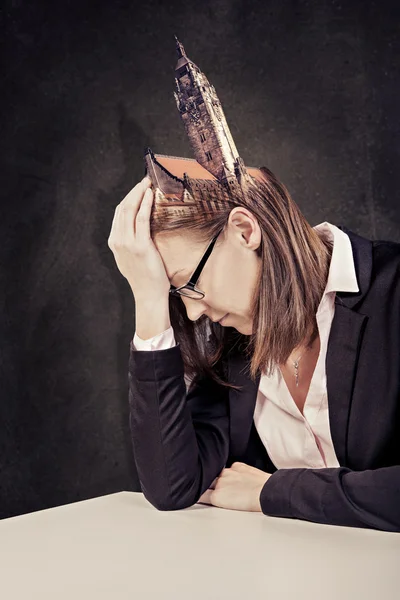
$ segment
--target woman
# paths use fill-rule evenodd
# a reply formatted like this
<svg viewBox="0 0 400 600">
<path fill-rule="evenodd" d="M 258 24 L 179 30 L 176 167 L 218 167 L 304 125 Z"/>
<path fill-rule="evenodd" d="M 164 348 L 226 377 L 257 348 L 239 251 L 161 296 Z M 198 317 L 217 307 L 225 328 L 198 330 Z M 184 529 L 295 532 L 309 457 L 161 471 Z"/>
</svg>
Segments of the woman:
<svg viewBox="0 0 400 600">
<path fill-rule="evenodd" d="M 302 519 L 323 523 L 400 532 L 400 244 L 388 241 L 372 241 L 326 222 L 311 228 L 286 189 L 268 169 L 264 169 L 265 183 L 255 183 L 244 196 L 235 194 L 210 217 L 203 214 L 177 216 L 158 225 L 154 217 L 153 192 L 146 176 L 117 207 L 108 243 L 121 273 L 127 278 L 135 298 L 136 332 L 130 347 L 129 368 L 130 423 L 134 454 L 142 490 L 146 498 L 159 510 L 176 510 L 201 502 L 232 509 L 262 512 L 267 515 Z"/>
</svg>

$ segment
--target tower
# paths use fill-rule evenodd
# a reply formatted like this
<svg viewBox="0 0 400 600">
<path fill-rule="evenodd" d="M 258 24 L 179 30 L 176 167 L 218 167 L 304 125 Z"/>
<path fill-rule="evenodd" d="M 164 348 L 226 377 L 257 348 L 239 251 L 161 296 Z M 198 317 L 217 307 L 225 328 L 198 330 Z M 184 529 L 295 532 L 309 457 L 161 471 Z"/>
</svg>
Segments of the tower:
<svg viewBox="0 0 400 600">
<path fill-rule="evenodd" d="M 219 182 L 235 186 L 239 183 L 243 186 L 248 179 L 249 175 L 240 157 L 228 126 L 224 112 L 214 87 L 195 63 L 188 58 L 183 45 L 175 35 L 178 59 L 175 69 L 175 81 L 176 89 L 174 96 L 192 148 L 197 162 L 210 172 Z"/>
<path fill-rule="evenodd" d="M 264 179 L 262 168 L 246 167 L 243 160 L 239 155 L 231 134 L 220 102 L 214 87 L 195 63 L 189 59 L 181 42 L 175 36 L 178 59 L 175 69 L 175 86 L 174 97 L 195 157 L 191 159 L 167 155 L 154 154 L 150 148 L 146 148 L 144 156 L 146 173 L 150 178 L 156 191 L 155 198 L 158 218 L 199 211 L 212 215 L 221 203 L 225 202 L 229 197 L 229 191 L 233 189 L 244 194 L 248 183 Z"/>
</svg>

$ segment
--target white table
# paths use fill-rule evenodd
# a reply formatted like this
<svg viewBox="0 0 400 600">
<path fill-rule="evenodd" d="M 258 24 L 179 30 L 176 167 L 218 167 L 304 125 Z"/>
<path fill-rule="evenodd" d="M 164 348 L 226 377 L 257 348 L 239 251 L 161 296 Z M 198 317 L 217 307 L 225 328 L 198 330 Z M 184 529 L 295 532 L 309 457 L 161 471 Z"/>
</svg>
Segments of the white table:
<svg viewBox="0 0 400 600">
<path fill-rule="evenodd" d="M 0 520 L 0 598 L 6 600 L 92 600 L 112 599 L 211 600 L 215 599 L 322 600 L 400 600 L 400 534 L 357 528 L 322 525 L 299 520 L 270 517 L 262 514 L 228 510 L 201 504 L 179 511 L 158 511 L 138 492 L 121 492 L 105 496 L 6 519 Z"/>
</svg>

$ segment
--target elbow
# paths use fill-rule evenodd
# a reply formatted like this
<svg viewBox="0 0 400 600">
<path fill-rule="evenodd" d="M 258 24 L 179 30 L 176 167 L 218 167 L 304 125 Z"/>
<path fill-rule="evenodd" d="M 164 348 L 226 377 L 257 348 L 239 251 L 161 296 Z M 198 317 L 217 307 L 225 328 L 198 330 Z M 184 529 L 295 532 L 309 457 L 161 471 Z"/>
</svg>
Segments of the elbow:
<svg viewBox="0 0 400 600">
<path fill-rule="evenodd" d="M 196 503 L 194 502 L 172 502 L 168 501 L 166 502 L 162 502 L 152 503 L 155 508 L 160 511 L 172 511 L 181 510 L 189 507 Z"/>
<path fill-rule="evenodd" d="M 173 495 L 166 493 L 160 493 L 158 494 L 150 493 L 142 486 L 141 486 L 143 494 L 148 502 L 159 511 L 174 511 L 188 508 L 194 505 L 198 500 L 197 496 L 190 494 Z"/>
<path fill-rule="evenodd" d="M 145 496 L 149 503 L 153 506 L 160 511 L 174 511 L 184 509 L 194 505 L 197 501 L 186 500 L 188 499 L 182 500 L 178 499 L 174 500 L 170 498 L 150 498 Z"/>
</svg>

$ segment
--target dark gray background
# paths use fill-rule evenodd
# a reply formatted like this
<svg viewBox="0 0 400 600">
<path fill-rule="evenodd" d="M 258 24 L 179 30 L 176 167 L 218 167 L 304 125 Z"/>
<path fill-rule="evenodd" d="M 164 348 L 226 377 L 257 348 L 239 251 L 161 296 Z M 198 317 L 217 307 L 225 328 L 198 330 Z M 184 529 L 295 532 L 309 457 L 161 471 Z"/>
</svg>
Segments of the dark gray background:
<svg viewBox="0 0 400 600">
<path fill-rule="evenodd" d="M 215 85 L 240 154 L 248 166 L 269 166 L 286 185 L 312 226 L 326 220 L 370 238 L 400 241 L 399 170 L 399 12 L 397 2 L 335 1 L 146 1 L 141 4 L 115 1 L 35 2 L 9 0 L 3 3 L 3 73 L 0 97 L 2 126 L 0 139 L 2 167 L 1 263 L 0 362 L 0 518 L 124 490 L 139 490 L 128 428 L 128 346 L 134 332 L 134 303 L 130 288 L 118 271 L 107 241 L 116 205 L 144 174 L 143 149 L 148 145 L 157 153 L 192 157 L 173 97 L 176 56 L 174 34 L 183 42 L 189 56 Z"/>
</svg>

